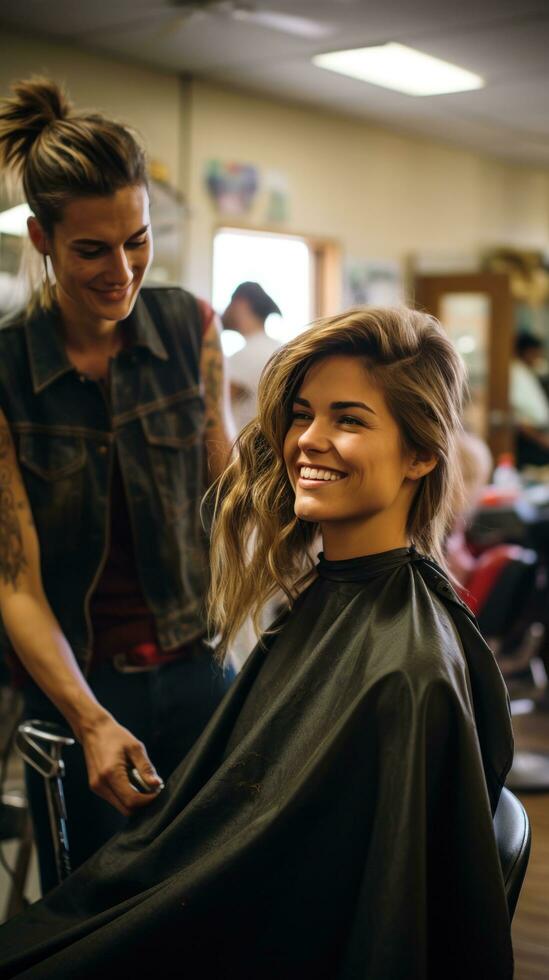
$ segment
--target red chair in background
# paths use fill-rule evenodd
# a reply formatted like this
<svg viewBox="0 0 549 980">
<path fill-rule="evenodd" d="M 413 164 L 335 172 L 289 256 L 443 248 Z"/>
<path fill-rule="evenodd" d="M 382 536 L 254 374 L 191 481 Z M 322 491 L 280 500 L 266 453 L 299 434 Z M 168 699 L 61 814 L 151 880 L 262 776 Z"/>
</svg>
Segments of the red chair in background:
<svg viewBox="0 0 549 980">
<path fill-rule="evenodd" d="M 537 583 L 539 568 L 538 556 L 535 551 L 511 544 L 502 544 L 488 549 L 477 557 L 467 579 L 466 586 L 457 590 L 463 600 L 477 616 L 480 629 L 493 651 L 509 689 L 512 715 L 522 714 L 549 709 L 548 680 L 545 665 L 540 655 L 545 638 L 546 628 L 536 615 L 540 597 Z M 546 791 L 549 787 L 549 754 L 519 751 L 515 753 L 513 766 L 507 780 L 507 786 L 514 790 L 533 791 Z"/>
<path fill-rule="evenodd" d="M 481 616 L 486 621 L 480 626 L 485 635 L 503 636 L 512 618 L 534 588 L 537 563 L 537 556 L 535 552 L 517 545 L 501 544 L 487 550 L 477 558 L 464 586 L 457 590 L 463 600 L 480 620 Z M 505 609 L 500 608 L 503 597 L 510 599 L 512 604 Z"/>
</svg>

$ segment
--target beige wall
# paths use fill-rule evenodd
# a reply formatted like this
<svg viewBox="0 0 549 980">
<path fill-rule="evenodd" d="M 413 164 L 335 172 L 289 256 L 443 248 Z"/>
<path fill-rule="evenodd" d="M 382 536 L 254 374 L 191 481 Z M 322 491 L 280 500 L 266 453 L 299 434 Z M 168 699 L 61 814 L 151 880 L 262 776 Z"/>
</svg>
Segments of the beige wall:
<svg viewBox="0 0 549 980">
<path fill-rule="evenodd" d="M 204 165 L 212 158 L 247 162 L 285 174 L 289 184 L 290 216 L 279 229 L 339 239 L 345 254 L 358 258 L 403 259 L 413 252 L 473 252 L 493 243 L 549 248 L 549 173 L 509 165 L 470 151 L 391 132 L 359 120 L 266 99 L 200 81 L 185 83 L 177 77 L 35 39 L 5 34 L 0 46 L 0 92 L 7 93 L 10 81 L 40 70 L 65 83 L 77 105 L 98 108 L 137 127 L 144 136 L 151 157 L 166 163 L 171 179 L 187 195 L 192 209 L 186 232 L 186 284 L 207 297 L 211 289 L 211 243 L 215 227 L 223 221 L 215 211 L 203 185 Z M 247 223 L 265 225 L 265 196 L 260 194 Z"/>
<path fill-rule="evenodd" d="M 83 52 L 67 46 L 3 32 L 0 41 L 0 94 L 7 95 L 12 81 L 35 74 L 44 74 L 65 85 L 77 108 L 101 111 L 138 129 L 146 142 L 150 157 L 164 162 L 174 183 L 180 180 L 182 138 L 181 88 L 177 75 L 157 72 L 146 68 Z"/>
<path fill-rule="evenodd" d="M 257 164 L 261 170 L 276 169 L 288 175 L 291 202 L 289 221 L 284 226 L 287 230 L 339 239 L 345 253 L 355 257 L 403 259 L 411 252 L 474 252 L 493 243 L 549 248 L 549 174 L 508 165 L 470 151 L 390 132 L 357 120 L 298 106 L 291 106 L 197 81 L 193 83 L 191 126 L 192 163 L 189 191 L 193 207 L 188 275 L 195 288 L 207 294 L 210 283 L 210 246 L 216 224 L 221 220 L 213 210 L 202 183 L 203 168 L 208 159 L 218 157 Z M 248 223 L 264 224 L 264 200 L 260 195 Z"/>
</svg>

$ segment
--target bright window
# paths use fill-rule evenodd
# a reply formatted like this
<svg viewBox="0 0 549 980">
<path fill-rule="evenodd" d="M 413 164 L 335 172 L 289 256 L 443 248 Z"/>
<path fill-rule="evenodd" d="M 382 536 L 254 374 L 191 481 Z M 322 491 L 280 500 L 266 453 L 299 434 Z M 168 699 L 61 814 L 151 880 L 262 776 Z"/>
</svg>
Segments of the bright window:
<svg viewBox="0 0 549 980">
<path fill-rule="evenodd" d="M 282 317 L 271 315 L 266 322 L 266 332 L 271 336 L 284 342 L 302 331 L 313 318 L 312 295 L 311 253 L 307 242 L 302 238 L 273 233 L 253 232 L 235 229 L 221 229 L 215 234 L 213 254 L 213 306 L 220 314 L 230 302 L 231 294 L 240 283 L 246 281 L 257 281 L 281 309 Z"/>
</svg>

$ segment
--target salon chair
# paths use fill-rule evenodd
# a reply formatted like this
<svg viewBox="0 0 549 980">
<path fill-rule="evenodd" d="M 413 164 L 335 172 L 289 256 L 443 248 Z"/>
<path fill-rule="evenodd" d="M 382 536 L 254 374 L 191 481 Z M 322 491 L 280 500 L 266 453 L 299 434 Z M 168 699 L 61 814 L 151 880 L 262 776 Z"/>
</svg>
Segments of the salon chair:
<svg viewBox="0 0 549 980">
<path fill-rule="evenodd" d="M 500 544 L 487 550 L 477 558 L 464 588 L 460 590 L 462 597 L 476 615 L 483 635 L 492 638 L 503 638 L 512 626 L 517 616 L 517 610 L 522 610 L 535 587 L 535 583 L 538 564 L 538 555 L 533 551 L 514 544 Z"/>
<path fill-rule="evenodd" d="M 510 790 L 503 787 L 493 821 L 497 848 L 504 881 L 510 920 L 512 920 L 526 871 L 530 854 L 531 836 L 529 821 L 524 807 Z M 24 906 L 23 894 L 32 843 L 32 833 L 24 798 L 8 798 L 7 794 L 0 809 L 0 839 L 19 838 L 21 844 L 7 911 L 8 918 L 20 911 Z M 35 765 L 34 758 L 37 740 L 40 753 L 40 770 L 48 783 L 53 778 L 57 784 L 59 777 L 59 766 L 51 768 L 50 764 L 52 760 L 59 763 L 62 747 L 73 740 L 63 737 L 62 733 L 42 727 L 38 728 L 35 722 L 20 726 L 18 733 L 20 745 L 26 758 L 29 751 L 29 733 L 33 757 L 30 762 Z M 62 859 L 59 877 L 62 881 L 69 870 L 64 813 L 60 821 L 60 814 L 51 810 L 53 842 L 58 863 Z M 47 773 L 43 768 L 44 758 L 48 764 Z M 61 786 L 57 786 L 57 793 L 62 792 Z M 44 751 L 46 745 L 47 758 Z"/>
<path fill-rule="evenodd" d="M 502 544 L 488 549 L 480 555 L 462 593 L 462 597 L 476 614 L 480 629 L 495 654 L 509 690 L 512 715 L 531 713 L 549 708 L 549 687 L 545 665 L 540 655 L 546 636 L 546 596 L 537 586 L 539 560 L 536 552 L 518 545 Z M 507 779 L 507 786 L 514 790 L 531 791 L 549 791 L 549 753 L 516 751 L 512 768 Z"/>
<path fill-rule="evenodd" d="M 512 920 L 529 861 L 531 842 L 531 831 L 527 814 L 522 804 L 511 791 L 503 787 L 494 818 L 494 827 L 498 852 L 504 880 L 510 922 Z"/>
<path fill-rule="evenodd" d="M 497 848 L 505 886 L 510 922 L 513 917 L 529 861 L 531 842 L 531 833 L 528 817 L 522 804 L 510 790 L 503 787 L 493 821 Z M 14 877 L 6 911 L 6 919 L 16 914 L 25 907 L 23 895 L 32 844 L 32 834 L 24 799 L 16 794 L 7 795 L 0 808 L 0 839 L 18 838 L 20 842 L 18 857 L 14 871 Z"/>
<path fill-rule="evenodd" d="M 478 558 L 465 586 L 459 589 L 460 596 L 476 615 L 480 630 L 495 654 L 504 676 L 511 679 L 530 673 L 535 684 L 544 676 L 543 664 L 532 664 L 537 659 L 545 636 L 544 624 L 536 620 L 541 616 L 540 604 L 545 601 L 537 585 L 539 565 L 537 552 L 515 545 L 499 545 L 488 550 Z"/>
</svg>

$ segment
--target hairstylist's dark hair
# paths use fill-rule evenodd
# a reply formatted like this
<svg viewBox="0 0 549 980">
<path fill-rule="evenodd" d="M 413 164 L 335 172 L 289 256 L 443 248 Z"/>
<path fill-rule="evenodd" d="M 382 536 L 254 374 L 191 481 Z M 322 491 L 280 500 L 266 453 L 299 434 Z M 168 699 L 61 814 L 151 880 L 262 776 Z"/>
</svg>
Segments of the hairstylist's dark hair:
<svg viewBox="0 0 549 980">
<path fill-rule="evenodd" d="M 51 234 L 56 223 L 61 220 L 64 207 L 74 198 L 111 195 L 123 187 L 147 183 L 145 154 L 132 132 L 124 126 L 100 115 L 75 113 L 64 93 L 53 81 L 38 76 L 12 85 L 12 97 L 0 101 L 0 171 L 21 179 L 27 202 L 46 233 Z"/>
</svg>

